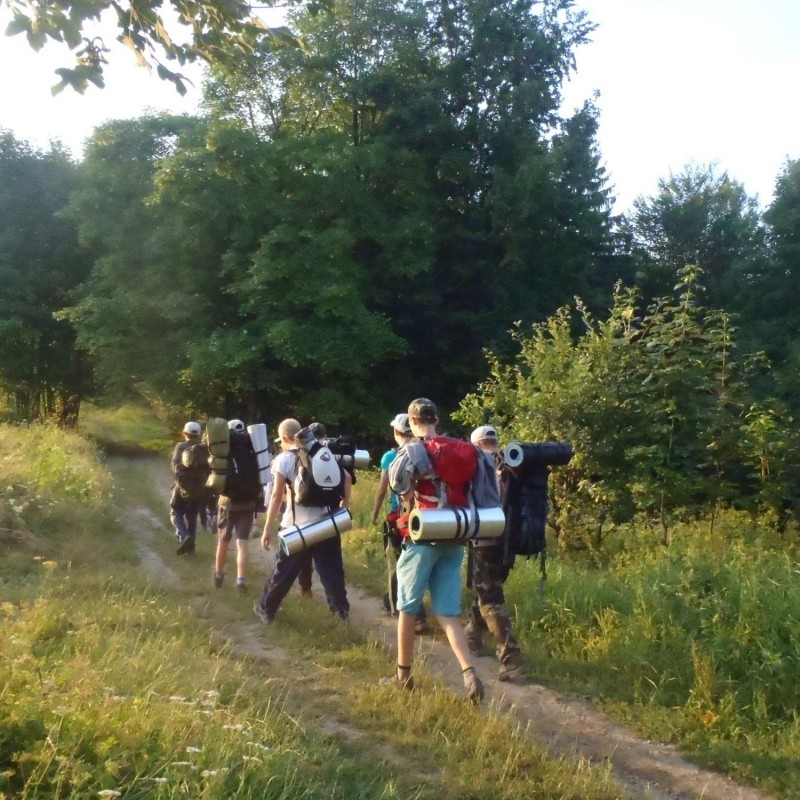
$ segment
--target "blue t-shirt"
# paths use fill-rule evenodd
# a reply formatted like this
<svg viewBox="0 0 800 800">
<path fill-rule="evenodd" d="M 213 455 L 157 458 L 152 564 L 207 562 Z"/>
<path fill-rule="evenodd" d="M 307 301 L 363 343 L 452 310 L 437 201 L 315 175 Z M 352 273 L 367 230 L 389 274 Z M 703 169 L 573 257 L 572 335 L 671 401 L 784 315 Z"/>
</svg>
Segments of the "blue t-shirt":
<svg viewBox="0 0 800 800">
<path fill-rule="evenodd" d="M 390 466 L 397 456 L 397 450 L 393 450 L 387 451 L 382 457 L 380 463 L 381 470 L 388 472 Z M 401 503 L 399 496 L 389 490 L 389 508 L 390 512 L 400 509 Z"/>
</svg>

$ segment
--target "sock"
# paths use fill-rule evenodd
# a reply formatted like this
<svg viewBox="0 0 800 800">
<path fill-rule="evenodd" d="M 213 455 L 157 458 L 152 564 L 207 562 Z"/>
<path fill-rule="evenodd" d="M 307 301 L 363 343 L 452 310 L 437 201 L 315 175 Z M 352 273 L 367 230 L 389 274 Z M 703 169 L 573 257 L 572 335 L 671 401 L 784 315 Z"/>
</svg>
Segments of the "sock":
<svg viewBox="0 0 800 800">
<path fill-rule="evenodd" d="M 409 680 L 411 673 L 411 666 L 403 666 L 397 663 L 397 673 L 398 679 L 405 682 Z"/>
</svg>

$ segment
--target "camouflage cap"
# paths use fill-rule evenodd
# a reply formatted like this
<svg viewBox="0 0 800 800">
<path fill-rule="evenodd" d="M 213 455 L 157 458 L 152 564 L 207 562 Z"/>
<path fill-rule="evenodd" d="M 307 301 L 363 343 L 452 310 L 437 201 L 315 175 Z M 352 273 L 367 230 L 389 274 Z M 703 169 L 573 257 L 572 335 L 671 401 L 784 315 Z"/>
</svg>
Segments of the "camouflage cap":
<svg viewBox="0 0 800 800">
<path fill-rule="evenodd" d="M 430 424 L 438 422 L 438 414 L 436 406 L 430 399 L 424 398 L 418 398 L 411 402 L 408 409 L 409 417 L 413 417 L 423 423 Z"/>
</svg>

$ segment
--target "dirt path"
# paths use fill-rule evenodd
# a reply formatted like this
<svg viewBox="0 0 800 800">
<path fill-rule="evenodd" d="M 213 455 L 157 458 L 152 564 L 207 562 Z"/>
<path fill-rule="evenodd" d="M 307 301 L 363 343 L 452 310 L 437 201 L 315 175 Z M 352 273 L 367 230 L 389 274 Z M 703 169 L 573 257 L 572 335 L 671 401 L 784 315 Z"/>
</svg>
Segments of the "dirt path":
<svg viewBox="0 0 800 800">
<path fill-rule="evenodd" d="M 611 762 L 614 776 L 632 798 L 651 800 L 688 800 L 693 797 L 708 800 L 766 800 L 768 796 L 755 789 L 739 785 L 728 778 L 689 763 L 674 746 L 647 741 L 615 723 L 580 699 L 566 697 L 533 682 L 501 683 L 496 680 L 496 661 L 492 658 L 480 658 L 478 670 L 487 690 L 486 702 L 516 720 L 527 735 L 559 755 L 579 755 L 597 763 Z M 181 579 L 153 548 L 152 541 L 156 531 L 162 536 L 165 528 L 169 481 L 168 465 L 152 459 L 147 465 L 154 485 L 165 500 L 165 518 L 161 521 L 145 506 L 137 506 L 126 517 L 131 521 L 130 532 L 136 541 L 142 564 L 155 582 L 174 587 Z M 382 614 L 379 600 L 354 587 L 348 587 L 351 610 L 351 624 L 374 634 L 392 653 L 395 649 L 396 622 Z M 234 643 L 234 649 L 244 654 L 265 656 L 274 661 L 287 661 L 292 657 L 277 646 L 265 644 L 258 623 L 242 620 L 219 632 Z M 430 671 L 438 675 L 447 686 L 460 693 L 464 690 L 459 672 L 447 643 L 426 637 L 418 639 L 418 653 Z M 274 555 L 263 551 L 257 541 L 251 541 L 249 575 L 256 586 L 271 571 Z M 198 596 L 199 605 L 208 601 Z M 322 596 L 318 587 L 314 595 Z"/>
</svg>

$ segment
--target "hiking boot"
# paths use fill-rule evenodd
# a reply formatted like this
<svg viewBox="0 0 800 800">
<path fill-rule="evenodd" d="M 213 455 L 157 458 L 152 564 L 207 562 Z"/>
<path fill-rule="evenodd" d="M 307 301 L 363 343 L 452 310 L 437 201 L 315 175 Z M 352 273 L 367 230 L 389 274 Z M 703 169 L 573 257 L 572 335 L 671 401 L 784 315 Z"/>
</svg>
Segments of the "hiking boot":
<svg viewBox="0 0 800 800">
<path fill-rule="evenodd" d="M 523 667 L 521 653 L 515 652 L 506 657 L 500 664 L 498 670 L 497 679 L 500 681 L 509 681 L 523 677 Z"/>
<path fill-rule="evenodd" d="M 247 594 L 247 584 L 245 579 L 241 578 L 237 578 L 236 583 L 237 590 L 241 594 Z"/>
<path fill-rule="evenodd" d="M 265 624 L 271 624 L 274 620 L 274 616 L 267 613 L 261 606 L 259 601 L 256 601 L 253 606 L 253 610 L 256 616 Z"/>
<path fill-rule="evenodd" d="M 213 580 L 214 586 L 218 589 L 222 587 L 224 580 L 224 573 L 214 573 Z"/>
<path fill-rule="evenodd" d="M 312 589 L 301 589 L 301 597 L 308 599 L 313 599 L 313 593 Z"/>
<path fill-rule="evenodd" d="M 408 691 L 413 691 L 415 687 L 413 679 L 410 675 L 407 679 L 403 680 L 395 672 L 392 676 L 386 677 L 380 679 L 380 685 Z"/>
<path fill-rule="evenodd" d="M 383 610 L 387 616 L 397 616 L 397 611 L 392 608 L 391 600 L 390 596 L 388 592 L 383 594 Z"/>
<path fill-rule="evenodd" d="M 478 628 L 470 621 L 465 628 L 465 634 L 468 646 L 471 652 L 477 654 L 481 654 L 483 651 L 483 631 Z"/>
<path fill-rule="evenodd" d="M 181 539 L 176 551 L 177 555 L 181 555 L 190 553 L 194 551 L 194 541 L 191 537 L 187 536 Z"/>
<path fill-rule="evenodd" d="M 482 683 L 476 672 L 475 667 L 470 667 L 463 671 L 463 677 L 467 700 L 477 705 L 484 699 L 484 688 Z"/>
</svg>

